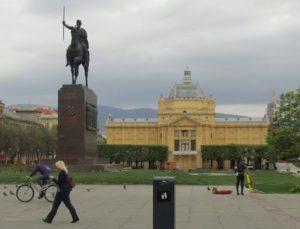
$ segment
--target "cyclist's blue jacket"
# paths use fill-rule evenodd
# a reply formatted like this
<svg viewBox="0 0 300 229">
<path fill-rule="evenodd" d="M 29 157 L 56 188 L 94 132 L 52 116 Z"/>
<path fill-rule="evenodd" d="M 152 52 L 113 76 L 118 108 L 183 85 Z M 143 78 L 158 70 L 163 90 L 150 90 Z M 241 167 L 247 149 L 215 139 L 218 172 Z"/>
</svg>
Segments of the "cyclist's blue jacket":
<svg viewBox="0 0 300 229">
<path fill-rule="evenodd" d="M 32 177 L 33 176 L 37 173 L 39 172 L 39 173 L 43 175 L 47 175 L 49 176 L 51 172 L 51 168 L 49 166 L 45 165 L 38 164 L 35 169 L 31 174 L 30 176 Z"/>
</svg>

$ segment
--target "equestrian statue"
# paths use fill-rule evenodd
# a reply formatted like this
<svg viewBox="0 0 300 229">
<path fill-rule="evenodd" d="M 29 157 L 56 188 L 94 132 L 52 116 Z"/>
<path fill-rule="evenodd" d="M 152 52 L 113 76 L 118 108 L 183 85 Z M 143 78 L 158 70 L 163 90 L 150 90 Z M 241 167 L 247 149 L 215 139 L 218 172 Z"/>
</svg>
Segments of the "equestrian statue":
<svg viewBox="0 0 300 229">
<path fill-rule="evenodd" d="M 71 26 L 66 24 L 65 20 L 63 18 L 62 25 L 63 23 L 63 28 L 65 27 L 71 31 L 71 43 L 68 48 L 66 54 L 66 66 L 70 66 L 72 77 L 72 84 L 76 84 L 76 82 L 79 72 L 79 66 L 82 65 L 85 71 L 85 77 L 86 87 L 88 87 L 88 78 L 89 62 L 90 58 L 89 49 L 89 43 L 87 39 L 87 32 L 81 27 L 82 23 L 81 20 L 77 20 L 75 26 Z"/>
</svg>

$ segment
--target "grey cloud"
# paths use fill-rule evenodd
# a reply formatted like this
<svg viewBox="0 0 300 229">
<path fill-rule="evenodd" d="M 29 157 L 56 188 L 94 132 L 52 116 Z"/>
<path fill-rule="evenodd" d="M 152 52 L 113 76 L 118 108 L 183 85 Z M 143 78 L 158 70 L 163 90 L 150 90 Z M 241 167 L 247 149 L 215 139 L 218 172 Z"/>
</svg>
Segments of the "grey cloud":
<svg viewBox="0 0 300 229">
<path fill-rule="evenodd" d="M 155 107 L 160 93 L 167 97 L 175 82 L 182 82 L 185 65 L 190 65 L 194 82 L 199 82 L 206 95 L 213 95 L 219 104 L 234 103 L 267 103 L 270 91 L 273 86 L 278 94 L 284 91 L 296 89 L 299 84 L 298 75 L 300 63 L 300 52 L 298 42 L 300 37 L 299 18 L 300 2 L 291 0 L 278 0 L 250 1 L 230 0 L 225 2 L 221 0 L 205 1 L 190 0 L 184 1 L 175 0 L 147 1 L 136 0 L 130 1 L 115 0 L 96 1 L 81 1 L 77 0 L 61 1 L 57 0 L 51 1 L 27 0 L 22 2 L 22 9 L 14 27 L 6 17 L 7 25 L 2 26 L 12 38 L 0 41 L 6 44 L 3 51 L 6 55 L 0 54 L 3 66 L 0 73 L 1 82 L 0 91 L 7 99 L 11 98 L 11 103 L 21 103 L 14 100 L 24 98 L 35 103 L 51 102 L 57 104 L 57 90 L 64 84 L 71 82 L 69 68 L 65 68 L 65 52 L 70 40 L 70 32 L 65 29 L 65 41 L 62 41 L 62 4 L 66 5 L 66 19 L 69 24 L 74 24 L 77 18 L 81 18 L 89 36 L 91 59 L 89 84 L 98 96 L 100 104 L 124 107 Z M 84 83 L 82 68 L 79 83 Z"/>
</svg>

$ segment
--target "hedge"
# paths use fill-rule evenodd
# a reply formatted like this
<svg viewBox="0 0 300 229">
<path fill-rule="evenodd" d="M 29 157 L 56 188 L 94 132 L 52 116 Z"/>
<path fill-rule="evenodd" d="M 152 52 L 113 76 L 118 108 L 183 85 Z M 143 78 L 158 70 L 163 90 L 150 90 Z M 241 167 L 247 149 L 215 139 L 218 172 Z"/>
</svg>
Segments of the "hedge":
<svg viewBox="0 0 300 229">
<path fill-rule="evenodd" d="M 168 147 L 165 145 L 131 145 L 111 144 L 103 144 L 98 146 L 98 152 L 100 158 L 105 158 L 109 159 L 110 163 L 122 163 L 126 162 L 128 163 L 135 162 L 136 166 L 139 162 L 143 162 L 148 161 L 150 166 L 154 164 L 154 162 L 158 161 L 162 163 L 166 161 L 168 157 Z"/>
<path fill-rule="evenodd" d="M 261 169 L 262 158 L 263 159 L 267 159 L 268 155 L 268 149 L 267 145 L 252 145 L 232 144 L 229 144 L 225 145 L 202 145 L 201 149 L 202 155 L 202 159 L 208 161 L 212 161 L 216 160 L 218 164 L 218 166 L 221 170 L 223 167 L 223 161 L 226 160 L 235 160 L 239 161 L 240 159 L 245 157 L 251 160 L 253 160 L 257 169 Z"/>
</svg>

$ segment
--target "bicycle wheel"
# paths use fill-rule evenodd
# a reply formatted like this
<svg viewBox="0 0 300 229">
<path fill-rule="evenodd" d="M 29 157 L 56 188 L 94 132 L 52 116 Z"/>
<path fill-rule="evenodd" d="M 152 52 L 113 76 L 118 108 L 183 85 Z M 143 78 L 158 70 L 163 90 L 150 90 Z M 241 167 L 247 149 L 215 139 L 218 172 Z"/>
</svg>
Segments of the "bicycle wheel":
<svg viewBox="0 0 300 229">
<path fill-rule="evenodd" d="M 57 190 L 57 186 L 54 184 L 50 184 L 52 185 L 49 185 L 45 191 L 45 198 L 47 201 L 52 203 L 54 200 Z"/>
<path fill-rule="evenodd" d="M 16 195 L 18 200 L 22 202 L 28 202 L 32 200 L 34 196 L 34 189 L 30 186 L 26 184 L 22 184 L 24 185 L 19 186 L 16 191 Z"/>
</svg>

